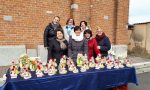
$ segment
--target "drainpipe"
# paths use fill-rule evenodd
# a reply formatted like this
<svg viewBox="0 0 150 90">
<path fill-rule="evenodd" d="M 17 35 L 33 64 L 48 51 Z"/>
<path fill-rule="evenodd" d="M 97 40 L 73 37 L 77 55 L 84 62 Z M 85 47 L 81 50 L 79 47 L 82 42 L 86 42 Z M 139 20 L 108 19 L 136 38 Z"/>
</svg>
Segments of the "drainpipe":
<svg viewBox="0 0 150 90">
<path fill-rule="evenodd" d="M 114 0 L 114 24 L 113 37 L 113 43 L 114 45 L 118 43 L 116 41 L 117 37 L 117 28 L 118 20 L 117 22 L 118 18 L 118 0 Z"/>
</svg>

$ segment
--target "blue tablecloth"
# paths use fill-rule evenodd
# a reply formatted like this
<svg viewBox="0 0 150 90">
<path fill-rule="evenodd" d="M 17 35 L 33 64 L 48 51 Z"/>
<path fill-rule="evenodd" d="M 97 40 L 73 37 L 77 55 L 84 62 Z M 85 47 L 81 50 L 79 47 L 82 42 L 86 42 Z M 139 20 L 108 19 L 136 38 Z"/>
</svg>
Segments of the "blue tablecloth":
<svg viewBox="0 0 150 90">
<path fill-rule="evenodd" d="M 36 78 L 34 74 L 32 78 L 31 79 L 25 80 L 19 77 L 16 79 L 10 79 L 8 78 L 6 82 L 1 88 L 1 90 L 100 90 L 113 87 L 124 85 L 129 83 L 133 83 L 138 84 L 136 76 L 135 68 L 133 67 L 131 68 L 113 69 L 109 70 L 107 69 L 97 70 L 93 69 L 86 71 L 88 72 L 73 74 L 75 73 L 70 73 L 63 75 L 47 76 L 46 74 L 44 77 L 40 78 Z"/>
</svg>

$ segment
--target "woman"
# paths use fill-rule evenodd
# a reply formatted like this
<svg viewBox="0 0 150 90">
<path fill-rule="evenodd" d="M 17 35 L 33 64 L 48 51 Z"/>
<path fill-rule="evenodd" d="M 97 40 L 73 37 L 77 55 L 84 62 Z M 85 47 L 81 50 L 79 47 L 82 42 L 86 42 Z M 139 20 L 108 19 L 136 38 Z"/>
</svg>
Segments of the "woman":
<svg viewBox="0 0 150 90">
<path fill-rule="evenodd" d="M 48 48 L 49 55 L 47 56 L 49 56 L 48 59 L 48 60 L 51 59 L 56 59 L 56 62 L 59 63 L 60 59 L 63 55 L 67 55 L 68 49 L 68 45 L 67 40 L 64 39 L 64 37 L 63 30 L 61 29 L 56 29 L 55 36 L 56 34 L 56 38 L 55 38 L 51 40 L 49 45 L 51 46 Z"/>
<path fill-rule="evenodd" d="M 85 21 L 81 21 L 80 23 L 81 31 L 84 32 L 87 28 L 88 30 L 87 22 Z"/>
<path fill-rule="evenodd" d="M 69 41 L 68 50 L 68 56 L 72 59 L 73 59 L 75 63 L 77 58 L 78 53 L 80 53 L 88 55 L 88 50 L 87 41 L 84 39 L 82 33 L 81 35 L 81 31 L 80 26 L 75 26 L 74 31 L 74 33 L 71 37 L 70 35 Z"/>
<path fill-rule="evenodd" d="M 50 23 L 49 24 L 45 29 L 44 34 L 44 46 L 46 50 L 47 48 L 47 51 L 50 45 L 50 40 L 51 40 L 56 37 L 55 35 L 55 31 L 57 28 L 61 28 L 61 25 L 59 24 L 60 18 L 59 16 L 56 16 L 52 19 L 54 20 Z M 49 52 L 48 50 L 48 55 L 51 55 L 49 53 Z M 48 58 L 46 59 L 49 60 Z M 51 56 L 49 56 L 47 56 L 49 57 Z"/>
<path fill-rule="evenodd" d="M 64 36 L 67 41 L 69 41 L 69 36 L 71 36 L 73 32 L 75 24 L 74 19 L 70 18 L 69 18 L 66 23 L 66 24 L 63 28 L 64 32 Z"/>
<path fill-rule="evenodd" d="M 97 30 L 96 39 L 98 46 L 97 48 L 100 50 L 102 57 L 107 57 L 108 53 L 109 49 L 110 51 L 111 45 L 109 38 L 105 35 L 105 34 L 102 29 L 98 27 Z"/>
<path fill-rule="evenodd" d="M 100 52 L 98 48 L 97 47 L 97 43 L 95 38 L 92 38 L 92 31 L 89 29 L 88 29 L 84 31 L 84 36 L 88 42 L 88 60 L 92 59 L 90 58 L 92 57 L 97 58 L 94 56 L 94 52 L 96 55 L 100 55 Z"/>
</svg>

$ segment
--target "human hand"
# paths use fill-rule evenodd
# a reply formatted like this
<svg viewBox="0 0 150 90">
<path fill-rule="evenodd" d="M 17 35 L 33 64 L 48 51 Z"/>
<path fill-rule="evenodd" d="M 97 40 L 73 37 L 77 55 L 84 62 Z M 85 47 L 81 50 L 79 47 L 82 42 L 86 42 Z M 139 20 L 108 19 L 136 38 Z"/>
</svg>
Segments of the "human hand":
<svg viewBox="0 0 150 90">
<path fill-rule="evenodd" d="M 97 45 L 97 49 L 100 49 L 102 47 L 98 46 Z"/>
</svg>

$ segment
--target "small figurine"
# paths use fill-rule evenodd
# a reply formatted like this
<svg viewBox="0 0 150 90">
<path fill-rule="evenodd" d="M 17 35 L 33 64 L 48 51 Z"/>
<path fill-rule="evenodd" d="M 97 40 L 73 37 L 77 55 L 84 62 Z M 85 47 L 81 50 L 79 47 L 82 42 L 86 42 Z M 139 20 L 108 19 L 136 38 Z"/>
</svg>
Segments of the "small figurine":
<svg viewBox="0 0 150 90">
<path fill-rule="evenodd" d="M 89 59 L 89 67 L 93 68 L 94 66 L 95 68 L 95 64 L 94 57 L 91 57 L 90 61 Z"/>
<path fill-rule="evenodd" d="M 36 73 L 37 77 L 42 77 L 44 75 L 41 69 L 42 69 L 40 65 L 38 65 L 37 68 Z"/>
<path fill-rule="evenodd" d="M 126 66 L 128 67 L 132 67 L 131 61 L 130 60 L 126 60 Z"/>
<path fill-rule="evenodd" d="M 60 75 L 61 74 L 66 74 L 67 72 L 66 68 L 67 60 L 66 56 L 64 55 L 60 60 L 60 62 L 58 67 Z"/>
<path fill-rule="evenodd" d="M 52 67 L 51 65 L 48 71 L 48 75 L 51 75 L 49 76 L 54 75 L 55 75 L 57 71 L 57 68 L 56 70 L 55 66 L 52 65 Z"/>
<path fill-rule="evenodd" d="M 29 69 L 25 68 L 25 72 L 23 74 L 23 78 L 26 79 L 30 79 L 31 77 L 31 73 L 27 70 Z"/>
<path fill-rule="evenodd" d="M 83 59 L 84 59 L 82 54 L 79 53 L 77 56 L 77 66 L 80 67 L 81 67 L 83 63 Z"/>
<path fill-rule="evenodd" d="M 12 64 L 10 68 L 10 74 L 11 78 L 17 78 L 17 77 L 19 73 L 17 65 L 16 66 L 14 62 L 12 62 Z"/>
</svg>

